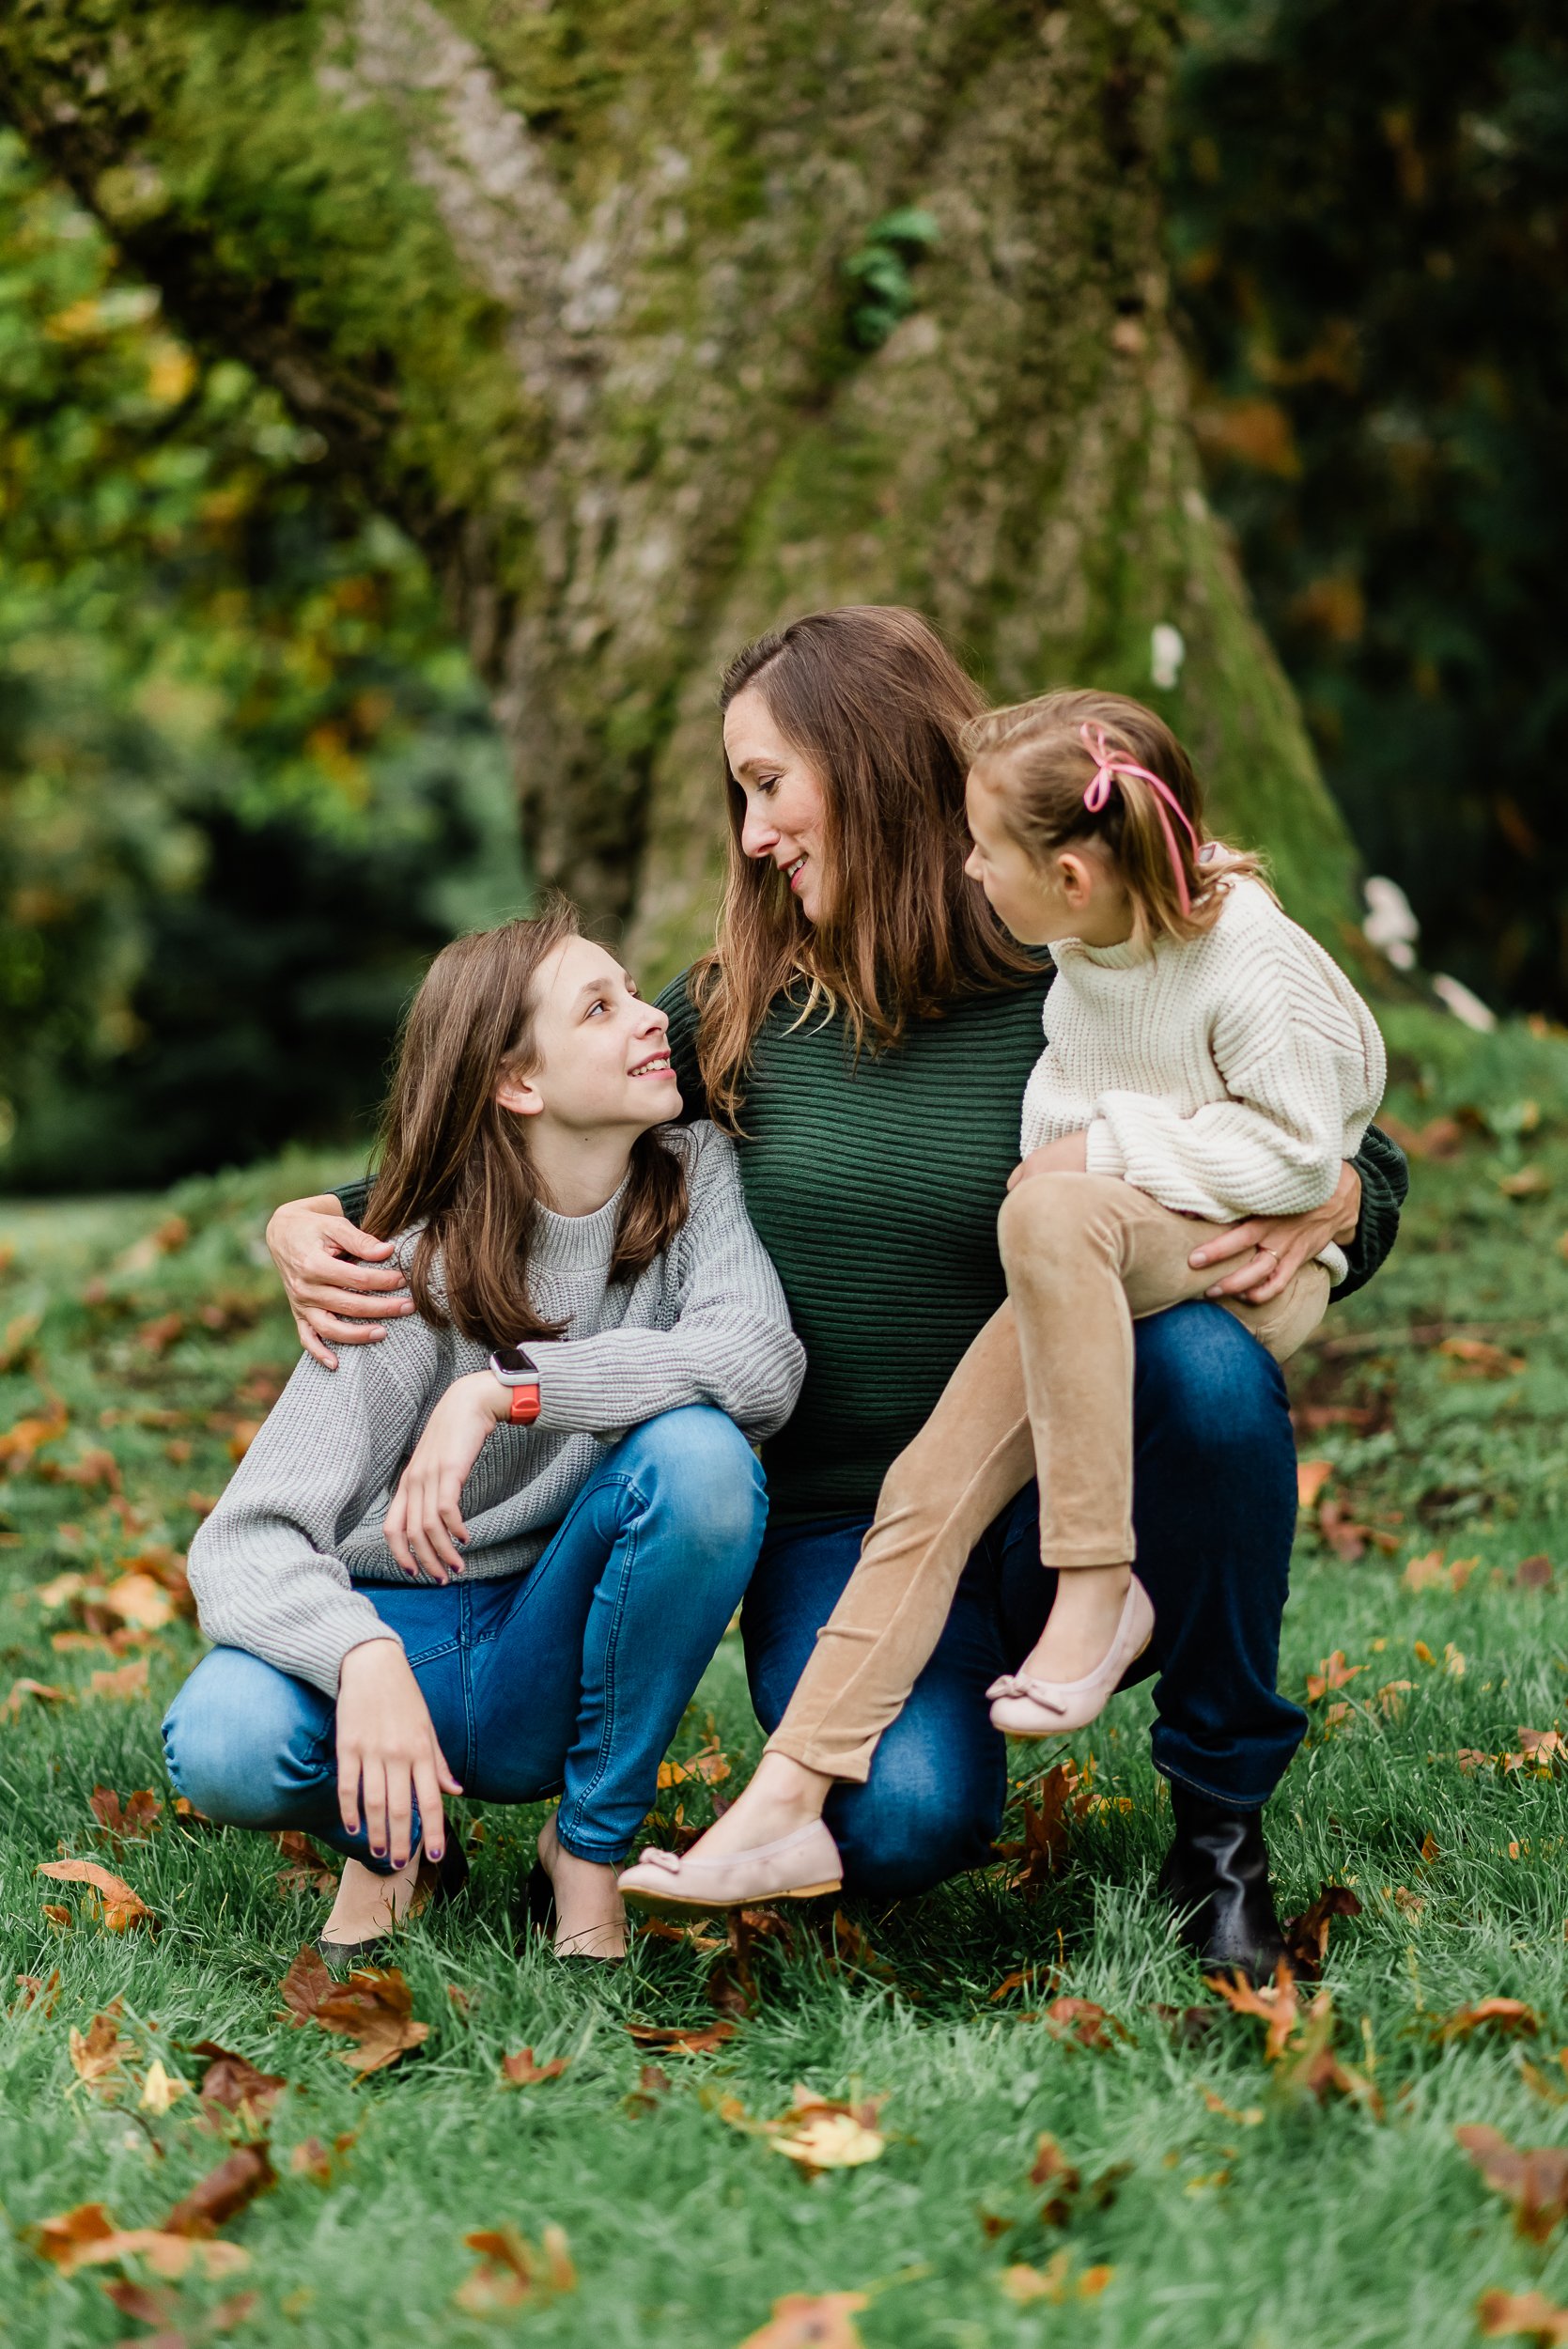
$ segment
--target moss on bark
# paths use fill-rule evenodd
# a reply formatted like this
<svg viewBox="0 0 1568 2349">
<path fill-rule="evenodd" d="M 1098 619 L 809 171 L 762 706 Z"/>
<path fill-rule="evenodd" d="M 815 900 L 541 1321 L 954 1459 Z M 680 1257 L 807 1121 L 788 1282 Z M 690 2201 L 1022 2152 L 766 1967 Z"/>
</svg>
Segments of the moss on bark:
<svg viewBox="0 0 1568 2349">
<path fill-rule="evenodd" d="M 0 29 L 0 97 L 26 134 L 65 171 L 194 332 L 261 366 L 431 552 L 510 739 L 535 861 L 600 914 L 630 920 L 633 950 L 651 977 L 675 966 L 709 932 L 721 817 L 711 680 L 741 637 L 811 604 L 852 599 L 915 601 L 946 626 L 1000 694 L 1066 681 L 1110 683 L 1156 700 L 1194 744 L 1228 830 L 1271 849 L 1288 903 L 1338 943 L 1353 862 L 1286 688 L 1198 490 L 1167 303 L 1155 168 L 1172 29 L 1158 0 L 1081 0 L 1071 8 L 966 0 L 315 0 L 215 8 L 204 0 L 15 0 Z M 877 352 L 853 348 L 844 264 L 890 209 L 913 202 L 936 217 L 938 236 L 911 280 L 916 307 Z M 1179 676 L 1155 683 L 1154 629 L 1180 634 Z"/>
</svg>

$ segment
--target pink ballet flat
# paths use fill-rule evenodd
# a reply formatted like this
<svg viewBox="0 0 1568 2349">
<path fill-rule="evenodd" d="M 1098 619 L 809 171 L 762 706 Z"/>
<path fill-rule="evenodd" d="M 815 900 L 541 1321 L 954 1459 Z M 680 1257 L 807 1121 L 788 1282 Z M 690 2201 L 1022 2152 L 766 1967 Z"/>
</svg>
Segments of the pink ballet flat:
<svg viewBox="0 0 1568 2349">
<path fill-rule="evenodd" d="M 835 1841 L 824 1823 L 817 1819 L 788 1836 L 718 1858 L 706 1859 L 691 1854 L 681 1856 L 655 1847 L 645 1848 L 637 1863 L 620 1875 L 617 1887 L 628 1903 L 663 1914 L 698 1913 L 784 1899 L 802 1900 L 837 1892 L 842 1885 L 842 1863 Z"/>
<path fill-rule="evenodd" d="M 1090 1674 L 1072 1682 L 1052 1682 L 1023 1673 L 1001 1675 L 987 1691 L 992 1724 L 1009 1735 L 1036 1738 L 1060 1735 L 1086 1726 L 1098 1716 L 1126 1671 L 1149 1644 L 1156 1620 L 1152 1604 L 1141 1580 L 1133 1574 L 1115 1633 L 1105 1657 Z"/>
</svg>

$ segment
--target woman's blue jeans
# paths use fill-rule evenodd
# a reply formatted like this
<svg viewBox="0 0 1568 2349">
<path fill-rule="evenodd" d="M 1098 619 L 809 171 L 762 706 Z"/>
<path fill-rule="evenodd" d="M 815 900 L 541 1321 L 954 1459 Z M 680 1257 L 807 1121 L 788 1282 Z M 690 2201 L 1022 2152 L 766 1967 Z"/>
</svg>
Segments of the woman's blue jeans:
<svg viewBox="0 0 1568 2349">
<path fill-rule="evenodd" d="M 1157 1676 L 1153 1757 L 1159 1771 L 1238 1810 L 1262 1807 L 1284 1773 L 1305 1729 L 1305 1716 L 1274 1687 L 1297 1501 L 1295 1454 L 1282 1376 L 1270 1357 L 1222 1307 L 1197 1301 L 1136 1324 L 1134 1515 L 1140 1573 L 1157 1608 L 1155 1639 L 1130 1678 Z M 899 1719 L 883 1734 L 865 1784 L 839 1786 L 826 1814 L 845 1859 L 846 1889 L 874 1898 L 899 1898 L 986 1862 L 1000 1827 L 1006 1788 L 1004 1739 L 990 1725 L 984 1690 L 999 1673 L 1016 1668 L 1039 1635 L 1056 1583 L 1039 1561 L 1036 1488 L 1032 1484 L 993 1524 L 971 1555 L 939 1647 Z M 742 1623 L 753 1704 L 766 1729 L 776 1727 L 822 1626 L 854 1567 L 869 1516 L 781 1524 L 770 1530 L 745 1601 Z"/>
<path fill-rule="evenodd" d="M 688 1407 L 646 1422 L 609 1449 L 535 1565 L 514 1578 L 426 1585 L 360 1584 L 382 1619 L 399 1633 L 446 1759 L 466 1794 L 486 1801 L 520 1804 L 562 1792 L 556 1829 L 564 1848 L 594 1862 L 619 1862 L 655 1800 L 658 1766 L 750 1579 L 767 1517 L 762 1469 L 734 1422 L 711 1407 Z M 378 1870 L 364 1835 L 345 1831 L 337 1811 L 334 1702 L 318 1689 L 238 1649 L 218 1647 L 202 1659 L 175 1699 L 163 1724 L 168 1770 L 177 1788 L 211 1819 L 255 1828 L 303 1829 Z"/>
</svg>

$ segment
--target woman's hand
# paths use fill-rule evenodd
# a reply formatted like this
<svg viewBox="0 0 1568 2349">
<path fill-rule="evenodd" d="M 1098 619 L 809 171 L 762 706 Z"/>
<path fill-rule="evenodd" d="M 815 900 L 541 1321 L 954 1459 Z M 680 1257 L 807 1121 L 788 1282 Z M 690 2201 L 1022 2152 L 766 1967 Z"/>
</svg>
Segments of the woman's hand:
<svg viewBox="0 0 1568 2349">
<path fill-rule="evenodd" d="M 282 1280 L 303 1348 L 327 1369 L 335 1370 L 338 1361 L 326 1340 L 348 1346 L 376 1343 L 386 1335 L 377 1321 L 414 1311 L 401 1268 L 385 1261 L 393 1254 L 393 1242 L 372 1239 L 342 1214 L 337 1199 L 330 1193 L 281 1205 L 267 1225 L 266 1242 Z"/>
<path fill-rule="evenodd" d="M 1280 1296 L 1300 1267 L 1316 1257 L 1327 1243 L 1347 1244 L 1354 1239 L 1360 1215 L 1361 1181 L 1353 1164 L 1344 1162 L 1334 1195 L 1323 1207 L 1299 1216 L 1253 1218 L 1234 1225 L 1190 1253 L 1188 1262 L 1195 1270 L 1240 1256 L 1244 1261 L 1207 1290 L 1208 1297 L 1239 1297 L 1259 1305 Z"/>
<path fill-rule="evenodd" d="M 436 1406 L 402 1474 L 382 1526 L 390 1549 L 404 1572 L 426 1575 L 443 1585 L 449 1579 L 447 1569 L 460 1576 L 464 1567 L 458 1546 L 467 1542 L 469 1533 L 460 1513 L 460 1493 L 488 1436 L 510 1412 L 510 1392 L 488 1370 L 456 1379 Z"/>
<path fill-rule="evenodd" d="M 336 1719 L 339 1811 L 349 1832 L 358 1832 L 362 1814 L 371 1852 L 401 1868 L 411 1856 L 413 1806 L 417 1803 L 425 1854 L 434 1861 L 441 1858 L 445 1839 L 442 1794 L 461 1795 L 440 1747 L 426 1702 L 401 1647 L 394 1641 L 375 1638 L 349 1650 L 341 1666 Z"/>
<path fill-rule="evenodd" d="M 1008 1176 L 1007 1188 L 1010 1192 L 1019 1183 L 1036 1174 L 1056 1171 L 1087 1172 L 1087 1139 L 1085 1131 L 1081 1130 L 1060 1137 L 1030 1152 Z"/>
</svg>

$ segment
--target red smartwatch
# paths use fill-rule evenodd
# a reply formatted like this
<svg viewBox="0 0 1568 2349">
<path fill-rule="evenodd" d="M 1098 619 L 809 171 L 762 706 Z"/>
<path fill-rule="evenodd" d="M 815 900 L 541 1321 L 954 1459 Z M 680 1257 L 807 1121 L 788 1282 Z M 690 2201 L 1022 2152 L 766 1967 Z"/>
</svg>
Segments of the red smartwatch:
<svg viewBox="0 0 1568 2349">
<path fill-rule="evenodd" d="M 540 1374 L 536 1365 L 522 1348 L 516 1346 L 500 1346 L 489 1356 L 489 1366 L 492 1373 L 510 1392 L 510 1407 L 507 1416 L 507 1424 L 529 1424 L 537 1420 L 540 1412 Z"/>
</svg>

